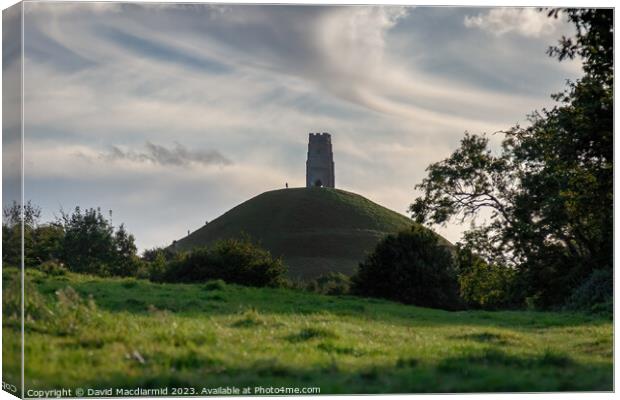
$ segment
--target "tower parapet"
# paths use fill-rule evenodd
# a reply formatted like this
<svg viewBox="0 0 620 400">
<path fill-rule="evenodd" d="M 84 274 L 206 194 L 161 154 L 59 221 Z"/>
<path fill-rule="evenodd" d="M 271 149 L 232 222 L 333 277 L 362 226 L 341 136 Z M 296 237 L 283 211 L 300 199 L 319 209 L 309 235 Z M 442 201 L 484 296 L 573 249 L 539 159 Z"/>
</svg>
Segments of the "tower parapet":
<svg viewBox="0 0 620 400">
<path fill-rule="evenodd" d="M 335 188 L 335 169 L 332 149 L 331 136 L 328 132 L 318 133 L 309 133 L 308 154 L 306 166 L 306 187 L 324 187 Z"/>
</svg>

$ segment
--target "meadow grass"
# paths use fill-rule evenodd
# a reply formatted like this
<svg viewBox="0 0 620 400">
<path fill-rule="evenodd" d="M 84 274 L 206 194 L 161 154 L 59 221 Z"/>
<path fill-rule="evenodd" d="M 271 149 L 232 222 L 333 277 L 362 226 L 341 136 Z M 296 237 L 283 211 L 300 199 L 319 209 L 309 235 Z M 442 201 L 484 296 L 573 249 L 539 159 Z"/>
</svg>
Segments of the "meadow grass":
<svg viewBox="0 0 620 400">
<path fill-rule="evenodd" d="M 250 288 L 217 282 L 202 284 L 157 284 L 135 279 L 108 279 L 72 274 L 54 277 L 33 270 L 27 274 L 34 285 L 27 288 L 27 296 L 40 297 L 54 316 L 29 317 L 26 323 L 26 388 L 125 387 L 157 388 L 162 387 L 272 386 L 319 387 L 322 393 L 369 393 L 612 390 L 612 321 L 581 314 L 519 311 L 471 311 L 451 312 L 408 306 L 386 301 L 345 296 L 326 296 L 287 289 Z M 18 323 L 5 316 L 3 323 L 5 352 L 19 351 Z M 3 272 L 5 292 L 15 280 L 17 270 L 7 270 Z"/>
</svg>

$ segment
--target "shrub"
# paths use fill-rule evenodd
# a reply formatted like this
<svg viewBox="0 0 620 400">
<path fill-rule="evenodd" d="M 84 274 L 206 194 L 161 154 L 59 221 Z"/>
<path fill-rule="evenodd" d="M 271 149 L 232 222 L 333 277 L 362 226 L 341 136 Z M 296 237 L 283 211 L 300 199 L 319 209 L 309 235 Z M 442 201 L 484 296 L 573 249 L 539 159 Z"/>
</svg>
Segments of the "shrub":
<svg viewBox="0 0 620 400">
<path fill-rule="evenodd" d="M 512 308 L 521 305 L 522 301 L 518 299 L 515 293 L 516 271 L 496 264 L 490 264 L 474 254 L 467 248 L 457 250 L 457 265 L 460 297 L 466 302 L 468 306 L 475 308 L 489 309 Z"/>
<path fill-rule="evenodd" d="M 383 298 L 420 306 L 454 310 L 461 307 L 458 295 L 458 288 L 454 262 L 449 250 L 439 242 L 437 235 L 425 228 L 415 225 L 410 231 L 404 231 L 394 235 L 390 235 L 383 239 L 365 261 L 360 264 L 357 274 L 352 278 L 352 293 L 364 296 Z"/>
<path fill-rule="evenodd" d="M 307 286 L 307 290 L 322 294 L 333 295 L 342 295 L 350 293 L 351 280 L 348 276 L 341 273 L 331 272 L 325 275 L 322 275 L 310 282 Z"/>
<path fill-rule="evenodd" d="M 53 276 L 59 276 L 67 274 L 67 270 L 63 264 L 55 260 L 50 260 L 42 263 L 39 267 L 40 270 L 48 275 Z"/>
<path fill-rule="evenodd" d="M 160 258 L 165 261 L 169 261 L 175 258 L 176 253 L 172 249 L 164 247 L 155 247 L 153 248 L 144 250 L 142 256 L 142 260 L 146 262 L 153 262 Z"/>
<path fill-rule="evenodd" d="M 55 302 L 40 293 L 37 287 L 27 275 L 24 282 L 24 306 L 25 322 L 29 327 L 59 335 L 73 334 L 83 327 L 97 323 L 101 317 L 92 298 L 84 299 L 71 287 L 66 287 L 55 292 Z M 21 280 L 16 276 L 7 286 L 3 288 L 2 299 L 3 314 L 7 324 L 21 324 Z"/>
<path fill-rule="evenodd" d="M 2 290 L 2 303 L 3 317 L 9 321 L 16 322 L 21 321 L 22 299 L 22 293 L 21 276 L 15 274 Z M 38 290 L 37 287 L 28 276 L 25 276 L 24 283 L 24 312 L 25 320 L 30 321 L 37 320 L 46 317 L 48 313 L 46 308 L 44 299 Z"/>
<path fill-rule="evenodd" d="M 223 280 L 219 279 L 215 280 L 209 281 L 203 286 L 204 290 L 208 291 L 212 291 L 223 290 L 226 288 L 226 284 Z"/>
<path fill-rule="evenodd" d="M 597 314 L 602 314 L 611 316 L 613 313 L 613 271 L 609 268 L 594 270 L 584 282 L 574 290 L 566 302 L 564 308 L 568 310 L 573 310 L 584 311 Z"/>
<path fill-rule="evenodd" d="M 136 272 L 135 277 L 139 279 L 150 279 L 151 276 L 150 271 L 150 267 L 149 263 L 143 262 L 141 262 Z"/>
<path fill-rule="evenodd" d="M 165 248 L 157 247 L 155 248 L 145 250 L 142 256 L 142 265 L 138 272 L 139 272 L 138 277 L 147 278 L 155 282 L 161 282 L 165 281 L 167 268 L 167 263 L 172 260 L 179 257 L 179 254 L 175 253 L 169 249 Z"/>
<path fill-rule="evenodd" d="M 164 281 L 175 282 L 204 282 L 220 279 L 229 283 L 236 283 L 249 286 L 266 286 L 279 287 L 285 284 L 286 269 L 280 259 L 274 259 L 269 252 L 256 245 L 247 239 L 229 239 L 216 242 L 214 246 L 209 248 L 198 248 L 189 253 L 179 254 L 176 259 L 169 262 L 166 270 L 162 277 Z"/>
<path fill-rule="evenodd" d="M 47 313 L 47 317 L 42 319 L 42 323 L 47 331 L 60 335 L 69 335 L 74 334 L 82 329 L 95 325 L 101 320 L 101 316 L 95 303 L 91 295 L 88 299 L 84 299 L 71 287 L 68 286 L 55 292 L 56 297 L 56 301 L 50 304 L 45 306 Z"/>
</svg>

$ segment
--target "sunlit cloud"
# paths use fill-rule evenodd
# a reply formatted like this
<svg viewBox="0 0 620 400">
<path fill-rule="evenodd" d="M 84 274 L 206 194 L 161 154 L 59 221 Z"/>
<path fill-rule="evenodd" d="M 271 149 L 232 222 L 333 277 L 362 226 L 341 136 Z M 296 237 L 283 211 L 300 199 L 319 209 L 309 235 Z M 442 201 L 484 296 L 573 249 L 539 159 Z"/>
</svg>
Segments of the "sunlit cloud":
<svg viewBox="0 0 620 400">
<path fill-rule="evenodd" d="M 476 28 L 481 29 L 496 35 L 502 35 L 510 33 L 515 33 L 527 37 L 539 37 L 555 33 L 562 24 L 560 20 L 548 17 L 545 13 L 533 8 L 498 8 L 474 15 L 466 15 L 464 19 L 464 25 L 469 28 Z"/>
</svg>

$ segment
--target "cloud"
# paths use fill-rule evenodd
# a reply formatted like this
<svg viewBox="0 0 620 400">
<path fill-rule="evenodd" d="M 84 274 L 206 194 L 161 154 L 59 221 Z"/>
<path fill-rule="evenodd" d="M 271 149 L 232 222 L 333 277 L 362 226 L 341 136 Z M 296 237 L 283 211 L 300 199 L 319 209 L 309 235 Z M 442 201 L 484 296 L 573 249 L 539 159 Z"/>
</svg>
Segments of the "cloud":
<svg viewBox="0 0 620 400">
<path fill-rule="evenodd" d="M 546 13 L 534 8 L 495 8 L 486 12 L 473 16 L 465 16 L 464 21 L 464 25 L 469 28 L 478 28 L 499 36 L 510 33 L 515 33 L 526 37 L 535 38 L 549 35 L 555 33 L 561 24 L 560 20 L 553 18 L 549 18 Z"/>
<path fill-rule="evenodd" d="M 193 68 L 202 71 L 208 71 L 214 73 L 224 73 L 229 72 L 229 68 L 224 64 L 210 59 L 206 57 L 195 56 L 190 51 L 184 51 L 173 46 L 167 46 L 140 36 L 131 34 L 118 29 L 107 28 L 99 30 L 101 36 L 105 37 L 135 53 L 162 62 L 177 63 L 188 68 Z"/>
<path fill-rule="evenodd" d="M 488 10 L 446 8 L 370 7 L 176 4 L 172 5 L 115 3 L 114 7 L 91 8 L 92 2 L 69 8 L 69 3 L 26 3 L 28 22 L 25 27 L 25 142 L 26 195 L 46 210 L 82 205 L 113 209 L 118 221 L 126 222 L 142 248 L 168 243 L 252 196 L 271 189 L 304 185 L 307 132 L 328 131 L 333 135 L 337 187 L 359 193 L 401 213 L 415 197 L 414 185 L 424 177 L 426 165 L 448 156 L 456 147 L 463 131 L 492 132 L 512 125 L 532 110 L 551 104 L 548 95 L 561 88 L 565 79 L 574 76 L 543 53 L 551 38 L 525 38 L 521 35 L 493 35 L 463 26 L 464 15 L 486 16 Z M 458 227 L 450 238 L 458 240 Z"/>
<path fill-rule="evenodd" d="M 43 220 L 51 220 L 60 208 L 71 209 L 77 205 L 84 207 L 100 207 L 105 210 L 113 210 L 115 223 L 125 223 L 129 231 L 135 234 L 138 247 L 143 249 L 158 245 L 166 245 L 186 234 L 188 229 L 197 229 L 207 220 L 212 220 L 236 205 L 270 188 L 283 187 L 286 177 L 282 169 L 244 161 L 237 162 L 224 168 L 202 168 L 200 164 L 192 163 L 186 168 L 172 168 L 168 165 L 124 159 L 120 159 L 112 163 L 100 156 L 102 151 L 95 146 L 50 144 L 39 141 L 28 141 L 25 145 L 28 150 L 26 160 L 25 195 L 43 209 Z"/>
<path fill-rule="evenodd" d="M 117 146 L 112 146 L 110 151 L 101 155 L 106 160 L 112 161 L 123 160 L 128 160 L 143 163 L 148 163 L 159 164 L 165 166 L 177 166 L 186 167 L 193 163 L 205 165 L 229 165 L 233 163 L 216 150 L 190 150 L 179 143 L 175 143 L 174 147 L 168 148 L 147 141 L 145 145 L 146 149 L 144 151 L 124 150 Z"/>
</svg>

